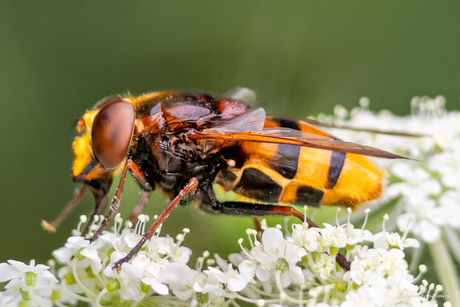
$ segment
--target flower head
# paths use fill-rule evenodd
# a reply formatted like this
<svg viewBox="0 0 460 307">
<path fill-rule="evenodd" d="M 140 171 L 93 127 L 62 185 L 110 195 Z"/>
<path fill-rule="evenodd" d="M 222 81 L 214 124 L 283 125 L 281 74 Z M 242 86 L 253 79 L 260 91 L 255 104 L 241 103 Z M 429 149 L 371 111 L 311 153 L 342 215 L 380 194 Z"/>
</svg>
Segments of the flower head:
<svg viewBox="0 0 460 307">
<path fill-rule="evenodd" d="M 52 306 L 50 299 L 53 287 L 58 281 L 54 275 L 49 272 L 49 267 L 41 264 L 35 266 L 35 261 L 31 260 L 29 265 L 15 260 L 8 260 L 8 263 L 0 263 L 0 282 L 8 282 L 5 287 L 6 291 L 1 294 L 2 305 L 14 305 L 22 303 L 31 306 Z"/>
</svg>

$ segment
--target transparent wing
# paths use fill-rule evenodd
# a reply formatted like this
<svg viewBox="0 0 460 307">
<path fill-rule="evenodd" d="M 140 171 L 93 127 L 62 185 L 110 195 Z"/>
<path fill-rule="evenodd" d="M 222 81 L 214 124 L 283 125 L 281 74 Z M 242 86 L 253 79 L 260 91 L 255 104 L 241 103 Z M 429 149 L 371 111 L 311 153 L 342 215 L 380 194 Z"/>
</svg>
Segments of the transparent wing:
<svg viewBox="0 0 460 307">
<path fill-rule="evenodd" d="M 372 147 L 339 140 L 326 136 L 318 135 L 287 128 L 269 128 L 258 131 L 248 131 L 243 133 L 239 132 L 231 132 L 227 130 L 212 129 L 204 130 L 200 132 L 197 131 L 187 136 L 191 139 L 200 140 L 220 140 L 229 143 L 233 143 L 241 141 L 258 142 L 269 143 L 286 144 L 321 149 L 341 152 L 358 154 L 377 157 L 393 159 L 397 158 L 410 159 L 405 157 Z"/>
</svg>

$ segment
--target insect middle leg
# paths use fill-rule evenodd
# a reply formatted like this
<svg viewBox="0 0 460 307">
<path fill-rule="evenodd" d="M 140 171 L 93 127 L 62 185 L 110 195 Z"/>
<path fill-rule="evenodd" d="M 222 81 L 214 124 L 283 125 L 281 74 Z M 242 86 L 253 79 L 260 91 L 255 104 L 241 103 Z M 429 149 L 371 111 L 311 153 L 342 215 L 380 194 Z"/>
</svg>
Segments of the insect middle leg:
<svg viewBox="0 0 460 307">
<path fill-rule="evenodd" d="M 134 208 L 130 216 L 129 221 L 134 224 L 134 223 L 139 215 L 142 211 L 145 205 L 148 201 L 152 193 L 150 192 L 144 192 L 138 203 Z"/>
</svg>

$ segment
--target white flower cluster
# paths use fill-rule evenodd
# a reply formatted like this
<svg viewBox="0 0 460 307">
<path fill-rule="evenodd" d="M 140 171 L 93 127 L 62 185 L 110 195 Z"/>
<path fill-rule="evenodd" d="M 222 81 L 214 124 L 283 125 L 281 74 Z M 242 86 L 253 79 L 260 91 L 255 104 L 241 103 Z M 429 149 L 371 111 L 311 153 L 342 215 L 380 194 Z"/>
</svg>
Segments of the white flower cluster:
<svg viewBox="0 0 460 307">
<path fill-rule="evenodd" d="M 62 266 L 57 272 L 59 285 L 45 266 L 30 267 L 16 262 L 0 265 L 1 270 L 11 272 L 3 281 L 10 280 L 6 291 L 0 294 L 0 306 L 34 306 L 52 306 L 76 305 L 77 301 L 87 302 L 97 306 L 134 306 L 138 305 L 173 306 L 239 306 L 238 301 L 248 302 L 258 306 L 437 306 L 435 300 L 426 299 L 430 294 L 436 297 L 439 286 L 433 294 L 434 285 L 428 286 L 426 280 L 421 287 L 414 284 L 421 278 L 410 275 L 403 251 L 404 247 L 418 247 L 418 242 L 395 233 L 381 232 L 374 235 L 363 228 L 356 228 L 350 223 L 335 226 L 327 224 L 322 228 L 308 228 L 307 223 L 292 225 L 292 232 L 283 233 L 280 226 L 270 228 L 262 221 L 263 234 L 248 229 L 249 248 L 242 247 L 243 239 L 238 240 L 242 250 L 239 254 L 231 254 L 228 262 L 217 255 L 212 259 L 207 259 L 210 253 L 206 252 L 198 260 L 194 269 L 187 265 L 191 250 L 181 245 L 187 230 L 177 236 L 177 242 L 169 237 L 154 236 L 129 263 L 123 263 L 120 273 L 112 269 L 115 262 L 125 256 L 140 239 L 149 218 L 142 216 L 134 229 L 127 227 L 121 230 L 122 220 L 118 215 L 113 232 L 105 231 L 93 244 L 78 235 L 70 237 L 65 246 L 52 253 Z M 340 253 L 351 263 L 349 272 L 337 264 L 336 257 Z M 373 248 L 363 245 L 364 240 L 372 244 Z M 48 287 L 46 294 L 42 291 L 44 284 Z M 35 282 L 28 283 L 32 274 Z M 427 267 L 420 266 L 421 274 Z"/>
<path fill-rule="evenodd" d="M 410 226 L 412 232 L 420 237 L 423 241 L 430 243 L 439 239 L 441 235 L 441 228 L 446 227 L 457 230 L 452 232 L 456 240 L 460 243 L 460 217 L 460 112 L 447 112 L 444 107 L 446 101 L 440 96 L 434 99 L 416 97 L 411 101 L 412 112 L 411 116 L 402 117 L 396 116 L 386 110 L 375 113 L 368 111 L 369 100 L 365 97 L 360 100 L 361 107 L 353 109 L 350 113 L 340 105 L 335 108 L 334 116 L 319 115 L 317 119 L 322 122 L 331 123 L 348 127 L 414 134 L 418 136 L 400 136 L 381 134 L 377 134 L 340 129 L 333 129 L 332 134 L 346 140 L 379 148 L 405 156 L 410 157 L 414 161 L 379 159 L 374 160 L 389 172 L 388 185 L 383 201 L 386 203 L 395 202 L 394 219 L 400 227 L 407 224 L 410 215 L 415 215 Z"/>
<path fill-rule="evenodd" d="M 143 300 L 163 306 L 170 306 L 169 301 L 177 301 L 169 297 L 165 300 L 160 295 L 152 301 L 153 294 L 164 295 L 169 294 L 169 289 L 159 278 L 160 269 L 170 264 L 186 264 L 189 260 L 191 253 L 190 249 L 181 245 L 185 235 L 189 231 L 184 228 L 184 233 L 177 236 L 177 243 L 170 236 L 162 237 L 156 236 L 146 243 L 139 253 L 134 257 L 130 263 L 124 263 L 120 272 L 113 270 L 114 263 L 127 255 L 131 250 L 142 238 L 141 234 L 145 233 L 145 227 L 149 219 L 147 215 L 140 215 L 139 220 L 134 229 L 131 228 L 132 224 L 128 221 L 122 230 L 123 221 L 119 214 L 116 215 L 113 232 L 104 231 L 100 237 L 92 243 L 79 235 L 79 229 L 75 236 L 69 237 L 65 246 L 53 252 L 54 256 L 59 263 L 65 265 L 57 271 L 58 277 L 63 281 L 60 301 L 74 304 L 79 300 L 93 303 L 97 305 L 107 305 L 107 302 L 123 302 L 130 301 L 138 303 Z M 87 218 L 83 216 L 81 222 L 85 222 Z M 97 229 L 97 225 L 93 225 L 92 229 Z M 176 307 L 177 303 L 171 305 Z"/>
<path fill-rule="evenodd" d="M 366 97 L 360 100 L 360 107 L 349 112 L 341 106 L 336 106 L 333 116 L 319 115 L 318 120 L 331 126 L 347 127 L 352 129 L 331 129 L 332 134 L 345 140 L 368 145 L 409 157 L 414 160 L 375 159 L 376 163 L 386 170 L 389 175 L 385 192 L 382 199 L 376 201 L 376 205 L 382 210 L 389 212 L 393 224 L 387 224 L 389 230 L 406 227 L 430 249 L 432 261 L 439 279 L 444 287 L 444 292 L 455 306 L 460 306 L 460 272 L 457 264 L 460 258 L 460 111 L 446 111 L 444 97 L 439 96 L 434 99 L 426 97 L 415 97 L 411 102 L 412 115 L 403 117 L 397 116 L 386 110 L 375 113 L 369 111 L 369 101 Z M 422 256 L 423 248 L 418 248 L 412 256 L 411 270 L 416 267 Z M 379 131 L 379 133 L 370 133 L 370 130 Z"/>
<path fill-rule="evenodd" d="M 21 262 L 13 260 L 9 260 L 8 263 L 0 263 L 0 283 L 8 282 L 5 286 L 5 291 L 0 293 L 0 306 L 32 306 L 52 307 L 51 299 L 53 294 L 53 289 L 58 282 L 55 276 L 48 271 L 49 267 L 41 264 L 35 266 L 35 262 L 33 259 L 28 266 Z"/>
</svg>

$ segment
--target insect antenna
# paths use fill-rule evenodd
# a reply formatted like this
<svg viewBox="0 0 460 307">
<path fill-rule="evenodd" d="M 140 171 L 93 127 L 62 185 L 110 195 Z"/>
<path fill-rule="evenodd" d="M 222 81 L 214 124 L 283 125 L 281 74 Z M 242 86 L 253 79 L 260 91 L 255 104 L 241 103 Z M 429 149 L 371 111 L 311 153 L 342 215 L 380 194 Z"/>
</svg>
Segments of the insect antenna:
<svg viewBox="0 0 460 307">
<path fill-rule="evenodd" d="M 74 131 L 78 131 L 76 132 L 81 133 L 83 130 L 85 126 L 85 123 L 83 119 L 82 118 L 78 118 L 76 119 L 75 119 L 71 126 L 71 130 Z"/>
<path fill-rule="evenodd" d="M 83 186 L 75 197 L 76 198 L 72 199 L 62 211 L 57 218 L 50 222 L 43 220 L 42 220 L 41 224 L 44 229 L 51 232 L 55 232 L 57 228 L 60 224 L 66 217 L 75 207 L 80 201 L 83 197 L 88 189 L 86 185 L 83 185 Z"/>
</svg>

